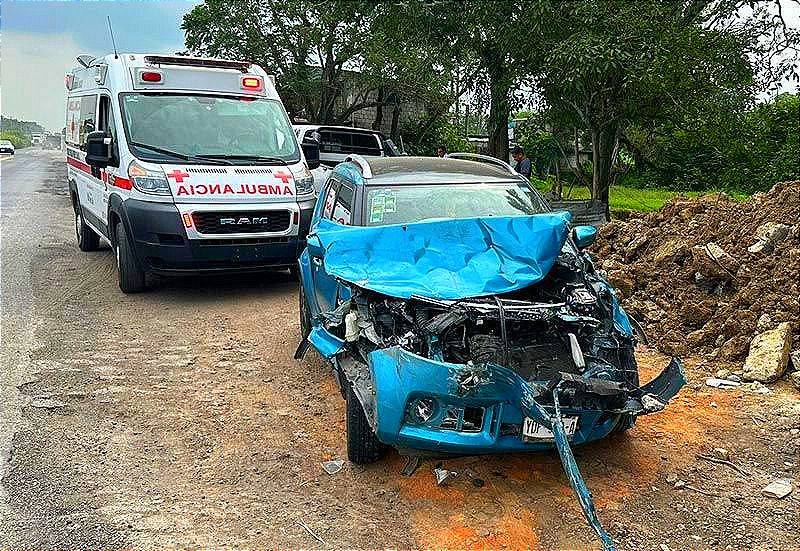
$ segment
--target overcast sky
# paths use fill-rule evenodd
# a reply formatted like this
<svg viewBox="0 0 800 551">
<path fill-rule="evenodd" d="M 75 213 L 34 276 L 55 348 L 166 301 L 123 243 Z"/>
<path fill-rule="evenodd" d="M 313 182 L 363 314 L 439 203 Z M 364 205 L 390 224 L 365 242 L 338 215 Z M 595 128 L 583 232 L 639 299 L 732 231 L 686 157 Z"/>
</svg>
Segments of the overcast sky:
<svg viewBox="0 0 800 551">
<path fill-rule="evenodd" d="M 103 55 L 112 51 L 106 19 L 107 14 L 111 18 L 118 51 L 172 53 L 184 49 L 184 36 L 180 28 L 183 14 L 190 10 L 200 0 L 137 1 L 42 1 L 2 0 L 2 59 L 0 63 L 0 81 L 2 85 L 2 112 L 5 116 L 38 121 L 50 130 L 60 130 L 65 124 L 65 93 L 64 76 L 76 63 L 75 58 L 81 54 Z"/>
<path fill-rule="evenodd" d="M 3 115 L 41 122 L 49 130 L 60 130 L 64 124 L 65 95 L 64 74 L 75 65 L 76 56 L 83 53 L 101 55 L 112 52 L 105 16 L 111 16 L 115 37 L 119 51 L 171 53 L 184 49 L 183 34 L 180 29 L 183 14 L 190 10 L 200 0 L 126 1 L 40 1 L 2 0 L 2 57 L 0 61 L 1 107 Z M 800 27 L 800 7 L 796 0 L 781 0 L 786 21 L 792 27 Z"/>
</svg>

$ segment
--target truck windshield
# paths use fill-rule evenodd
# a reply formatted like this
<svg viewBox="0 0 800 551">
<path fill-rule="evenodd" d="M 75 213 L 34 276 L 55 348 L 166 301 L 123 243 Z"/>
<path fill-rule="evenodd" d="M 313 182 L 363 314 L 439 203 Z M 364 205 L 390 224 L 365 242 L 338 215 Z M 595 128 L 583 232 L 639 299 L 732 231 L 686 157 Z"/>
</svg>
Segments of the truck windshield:
<svg viewBox="0 0 800 551">
<path fill-rule="evenodd" d="M 533 190 L 525 184 L 510 182 L 498 184 L 414 185 L 368 188 L 366 200 L 365 225 L 374 226 L 415 222 L 430 219 L 525 215 L 546 212 L 548 209 Z"/>
<path fill-rule="evenodd" d="M 221 158 L 240 164 L 272 164 L 297 162 L 300 157 L 295 137 L 281 104 L 277 100 L 248 97 L 229 97 L 191 94 L 127 93 L 121 95 L 122 112 L 125 131 L 132 152 L 136 157 L 157 162 L 173 161 L 180 158 L 182 162 L 205 162 L 202 157 Z"/>
</svg>

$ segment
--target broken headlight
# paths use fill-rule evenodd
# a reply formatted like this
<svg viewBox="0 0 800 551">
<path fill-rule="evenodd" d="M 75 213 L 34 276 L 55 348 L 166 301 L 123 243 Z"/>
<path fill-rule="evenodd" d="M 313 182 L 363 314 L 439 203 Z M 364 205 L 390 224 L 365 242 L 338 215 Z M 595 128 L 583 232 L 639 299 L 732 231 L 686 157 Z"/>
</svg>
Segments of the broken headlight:
<svg viewBox="0 0 800 551">
<path fill-rule="evenodd" d="M 410 404 L 408 410 L 409 418 L 414 422 L 420 424 L 424 424 L 431 420 L 436 413 L 438 408 L 436 400 L 430 397 L 421 397 L 413 400 Z"/>
</svg>

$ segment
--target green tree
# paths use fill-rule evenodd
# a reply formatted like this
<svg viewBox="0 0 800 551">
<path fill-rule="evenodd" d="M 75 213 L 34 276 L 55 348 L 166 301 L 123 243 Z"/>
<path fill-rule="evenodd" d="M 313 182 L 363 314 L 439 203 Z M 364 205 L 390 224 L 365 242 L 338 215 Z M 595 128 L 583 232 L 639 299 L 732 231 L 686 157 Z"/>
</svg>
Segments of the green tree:
<svg viewBox="0 0 800 551">
<path fill-rule="evenodd" d="M 185 15 L 182 27 L 185 32 L 187 49 L 194 53 L 213 56 L 240 58 L 254 61 L 276 76 L 278 87 L 290 112 L 320 123 L 344 123 L 360 110 L 374 108 L 377 112 L 373 127 L 381 126 L 385 107 L 392 108 L 393 128 L 397 126 L 400 105 L 406 101 L 442 102 L 441 91 L 444 85 L 443 77 L 432 67 L 428 53 L 417 44 L 399 42 L 394 38 L 403 28 L 397 19 L 399 15 L 392 4 L 361 1 L 277 0 L 248 0 L 240 2 L 207 0 Z"/>
<path fill-rule="evenodd" d="M 540 37 L 533 37 L 536 52 L 543 41 L 547 54 L 543 57 L 531 57 L 530 62 L 546 104 L 563 127 L 585 128 L 588 132 L 593 154 L 591 191 L 593 197 L 608 203 L 609 188 L 620 174 L 619 154 L 626 141 L 626 132 L 633 127 L 647 132 L 667 121 L 679 128 L 695 124 L 708 112 L 745 110 L 752 101 L 755 92 L 765 81 L 785 74 L 790 69 L 784 64 L 773 65 L 774 74 L 766 75 L 757 69 L 761 60 L 776 48 L 763 45 L 764 38 L 776 33 L 780 23 L 770 19 L 763 11 L 755 10 L 750 25 L 729 23 L 745 2 L 733 0 L 684 0 L 679 2 L 607 0 L 552 4 L 552 21 Z"/>
</svg>

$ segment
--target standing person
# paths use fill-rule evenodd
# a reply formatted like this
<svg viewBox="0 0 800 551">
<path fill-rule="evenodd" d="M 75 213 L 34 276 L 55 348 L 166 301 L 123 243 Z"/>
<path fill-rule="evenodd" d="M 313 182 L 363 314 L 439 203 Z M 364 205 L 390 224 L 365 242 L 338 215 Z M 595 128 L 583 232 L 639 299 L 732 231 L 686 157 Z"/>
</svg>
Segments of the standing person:
<svg viewBox="0 0 800 551">
<path fill-rule="evenodd" d="M 524 151 L 521 147 L 517 146 L 512 151 L 513 158 L 516 162 L 514 168 L 516 172 L 523 175 L 527 178 L 531 178 L 531 161 L 525 155 Z"/>
<path fill-rule="evenodd" d="M 436 152 L 436 156 L 441 158 L 445 156 L 447 154 L 447 150 L 445 146 L 444 145 L 440 145 L 439 147 L 438 145 Z"/>
</svg>

